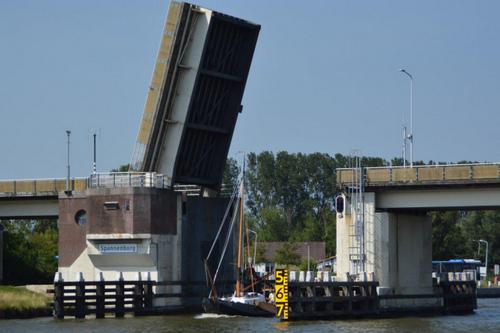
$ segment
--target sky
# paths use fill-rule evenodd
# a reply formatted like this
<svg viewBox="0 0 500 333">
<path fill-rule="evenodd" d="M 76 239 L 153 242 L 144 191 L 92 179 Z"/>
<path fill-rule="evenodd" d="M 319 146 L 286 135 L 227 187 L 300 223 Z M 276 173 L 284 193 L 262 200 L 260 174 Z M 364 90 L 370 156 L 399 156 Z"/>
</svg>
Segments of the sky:
<svg viewBox="0 0 500 333">
<path fill-rule="evenodd" d="M 455 161 L 500 161 L 500 19 L 500 1 L 423 1 L 370 1 L 201 0 L 196 4 L 258 23 L 262 26 L 243 100 L 244 109 L 238 120 L 229 155 L 236 157 L 238 151 L 254 152 L 273 151 L 340 153 L 347 154 L 358 148 L 362 154 L 390 159 L 401 155 L 403 117 L 408 124 L 410 90 L 409 79 L 397 70 L 404 68 L 414 76 L 414 160 Z M 169 0 L 127 1 L 1 0 L 0 5 L 0 179 L 19 179 L 64 177 L 66 170 L 66 129 L 71 130 L 71 176 L 87 176 L 92 171 L 92 133 L 97 132 L 97 169 L 104 172 L 130 161 L 158 49 Z"/>
</svg>

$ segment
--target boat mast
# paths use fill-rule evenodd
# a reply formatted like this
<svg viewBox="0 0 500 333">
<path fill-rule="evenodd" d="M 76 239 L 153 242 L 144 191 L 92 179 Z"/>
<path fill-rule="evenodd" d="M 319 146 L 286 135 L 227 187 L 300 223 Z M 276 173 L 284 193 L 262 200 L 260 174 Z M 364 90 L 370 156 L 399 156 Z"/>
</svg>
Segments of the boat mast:
<svg viewBox="0 0 500 333">
<path fill-rule="evenodd" d="M 239 231 L 238 248 L 237 269 L 236 295 L 236 297 L 240 297 L 241 291 L 241 260 L 242 252 L 243 230 L 243 202 L 244 197 L 243 190 L 243 181 L 241 182 L 240 193 L 240 218 Z"/>
<path fill-rule="evenodd" d="M 247 244 L 247 257 L 248 263 L 247 261 L 248 267 L 248 272 L 250 276 L 252 292 L 255 292 L 254 282 L 253 269 L 252 262 L 252 258 L 250 252 L 250 245 L 249 232 L 248 223 L 245 223 L 246 240 Z"/>
<path fill-rule="evenodd" d="M 239 230 L 238 247 L 237 270 L 236 294 L 236 297 L 240 297 L 241 293 L 241 278 L 242 280 L 241 271 L 241 267 L 243 244 L 243 233 L 244 211 L 244 193 L 245 171 L 245 167 L 246 157 L 244 153 L 243 158 L 243 163 L 241 183 L 240 190 L 240 221 Z"/>
</svg>

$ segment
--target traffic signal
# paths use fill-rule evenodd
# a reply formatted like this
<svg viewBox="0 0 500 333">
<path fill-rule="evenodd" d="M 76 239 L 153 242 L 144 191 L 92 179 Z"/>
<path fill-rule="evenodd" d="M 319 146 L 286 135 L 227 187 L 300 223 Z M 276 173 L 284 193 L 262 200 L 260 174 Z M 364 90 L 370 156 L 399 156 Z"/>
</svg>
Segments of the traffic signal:
<svg viewBox="0 0 500 333">
<path fill-rule="evenodd" d="M 337 213 L 339 214 L 343 214 L 344 210 L 344 196 L 342 195 L 338 195 L 335 199 L 335 208 Z"/>
</svg>

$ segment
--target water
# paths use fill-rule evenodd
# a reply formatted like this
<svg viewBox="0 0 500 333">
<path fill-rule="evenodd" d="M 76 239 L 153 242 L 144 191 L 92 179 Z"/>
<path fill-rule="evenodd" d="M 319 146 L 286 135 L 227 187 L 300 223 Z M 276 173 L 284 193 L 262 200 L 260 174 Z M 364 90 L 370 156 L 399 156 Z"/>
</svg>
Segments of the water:
<svg viewBox="0 0 500 333">
<path fill-rule="evenodd" d="M 416 318 L 412 317 L 395 319 L 363 320 L 316 321 L 294 322 L 286 323 L 274 318 L 253 318 L 212 315 L 208 314 L 173 316 L 159 316 L 118 319 L 112 318 L 100 320 L 91 319 L 81 320 L 70 319 L 60 320 L 55 320 L 51 318 L 41 318 L 26 320 L 6 320 L 0 321 L 0 332 L 10 333 L 25 332 L 50 333 L 69 332 L 103 332 L 110 333 L 119 332 L 123 333 L 132 332 L 168 332 L 190 333 L 213 332 L 221 333 L 228 332 L 248 333 L 255 332 L 303 332 L 312 333 L 335 332 L 343 333 L 366 332 L 420 332 L 500 332 L 500 299 L 481 299 L 477 301 L 479 307 L 475 314 L 459 316 L 451 316 Z"/>
</svg>

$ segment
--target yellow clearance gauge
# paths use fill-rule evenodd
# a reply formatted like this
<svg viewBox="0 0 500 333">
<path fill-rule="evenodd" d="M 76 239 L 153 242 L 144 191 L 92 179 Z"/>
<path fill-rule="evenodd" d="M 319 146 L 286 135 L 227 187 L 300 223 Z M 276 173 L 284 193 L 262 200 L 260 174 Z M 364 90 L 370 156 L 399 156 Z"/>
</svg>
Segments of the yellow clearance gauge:
<svg viewBox="0 0 500 333">
<path fill-rule="evenodd" d="M 277 308 L 277 316 L 283 319 L 288 320 L 288 269 L 279 269 L 275 271 L 275 305 Z"/>
</svg>

